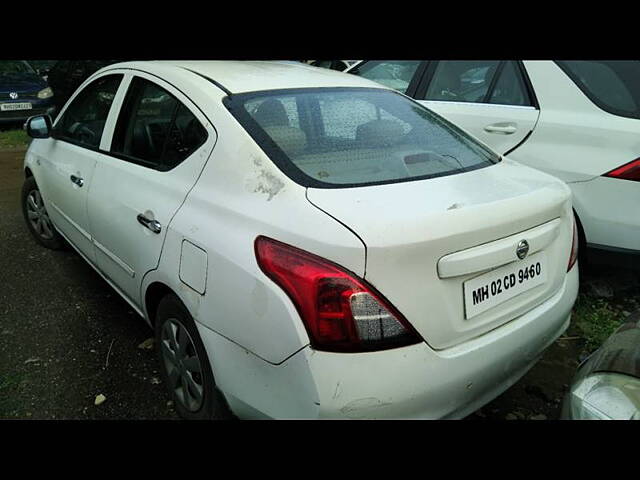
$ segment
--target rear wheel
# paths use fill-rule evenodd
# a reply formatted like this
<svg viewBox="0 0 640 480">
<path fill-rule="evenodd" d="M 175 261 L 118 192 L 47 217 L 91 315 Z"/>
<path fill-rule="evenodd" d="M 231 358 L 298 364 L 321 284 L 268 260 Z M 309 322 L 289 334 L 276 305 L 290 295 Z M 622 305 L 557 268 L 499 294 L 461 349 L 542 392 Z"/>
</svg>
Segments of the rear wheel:
<svg viewBox="0 0 640 480">
<path fill-rule="evenodd" d="M 158 307 L 155 325 L 156 343 L 160 364 L 161 374 L 179 414 L 182 418 L 190 420 L 219 419 L 231 419 L 232 415 L 222 394 L 217 389 L 207 354 L 205 350 L 192 317 L 182 302 L 172 293 L 162 299 Z"/>
<path fill-rule="evenodd" d="M 62 236 L 58 232 L 53 225 L 46 210 L 42 196 L 37 185 L 34 177 L 30 177 L 25 180 L 22 190 L 22 204 L 23 214 L 28 228 L 37 242 L 46 247 L 54 250 L 61 249 L 65 246 L 65 242 Z"/>
</svg>

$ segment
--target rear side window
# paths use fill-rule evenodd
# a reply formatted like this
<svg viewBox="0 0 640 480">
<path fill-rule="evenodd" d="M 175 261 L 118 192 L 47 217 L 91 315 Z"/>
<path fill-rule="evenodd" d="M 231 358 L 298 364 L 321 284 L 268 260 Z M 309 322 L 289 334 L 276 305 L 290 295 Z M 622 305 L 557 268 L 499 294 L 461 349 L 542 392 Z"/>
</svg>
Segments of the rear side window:
<svg viewBox="0 0 640 480">
<path fill-rule="evenodd" d="M 83 89 L 74 99 L 65 111 L 61 119 L 55 124 L 55 137 L 81 146 L 98 149 L 107 118 L 116 93 L 122 79 L 122 74 L 104 76 L 94 81 Z"/>
<path fill-rule="evenodd" d="M 466 102 L 483 102 L 499 65 L 500 61 L 440 61 L 437 65 L 426 94 L 426 100 Z"/>
<path fill-rule="evenodd" d="M 491 93 L 490 92 L 489 103 L 494 104 L 520 106 L 532 106 L 522 74 L 518 67 L 517 62 L 513 61 L 506 61 L 503 66 Z"/>
<path fill-rule="evenodd" d="M 251 93 L 234 95 L 224 100 L 228 108 L 260 146 L 285 173 L 302 185 L 325 188 L 377 184 L 420 179 L 453 174 L 488 166 L 499 160 L 497 156 L 473 140 L 455 126 L 413 101 L 393 91 L 367 88 L 315 88 Z"/>
<path fill-rule="evenodd" d="M 529 95 L 522 72 L 516 61 L 442 61 L 438 62 L 426 93 L 426 100 L 478 103 L 485 103 L 518 106 L 532 106 L 532 101 Z"/>
<path fill-rule="evenodd" d="M 556 61 L 560 67 L 593 103 L 605 111 L 617 115 L 632 118 L 640 118 L 640 61 Z"/>
<path fill-rule="evenodd" d="M 349 72 L 355 75 L 374 81 L 383 85 L 401 92 L 406 93 L 411 82 L 421 62 L 422 61 L 368 61 Z"/>
<path fill-rule="evenodd" d="M 188 109 L 171 94 L 156 84 L 135 76 L 132 81 L 116 125 L 111 151 L 127 160 L 160 170 L 168 170 L 178 165 L 206 141 L 207 133 L 204 127 Z"/>
</svg>

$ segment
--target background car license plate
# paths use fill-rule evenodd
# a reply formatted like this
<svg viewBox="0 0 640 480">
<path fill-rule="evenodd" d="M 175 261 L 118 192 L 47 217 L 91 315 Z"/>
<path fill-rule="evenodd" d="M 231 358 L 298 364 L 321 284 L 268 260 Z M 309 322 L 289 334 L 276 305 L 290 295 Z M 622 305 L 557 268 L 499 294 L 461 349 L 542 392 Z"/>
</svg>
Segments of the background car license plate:
<svg viewBox="0 0 640 480">
<path fill-rule="evenodd" d="M 472 279 L 464 283 L 464 298 L 466 318 L 471 318 L 489 309 L 541 284 L 546 281 L 546 255 L 541 251 L 523 260 L 517 261 Z"/>
<path fill-rule="evenodd" d="M 16 103 L 0 104 L 0 110 L 3 111 L 24 110 L 27 110 L 32 109 L 32 104 L 27 102 L 23 103 Z"/>
</svg>

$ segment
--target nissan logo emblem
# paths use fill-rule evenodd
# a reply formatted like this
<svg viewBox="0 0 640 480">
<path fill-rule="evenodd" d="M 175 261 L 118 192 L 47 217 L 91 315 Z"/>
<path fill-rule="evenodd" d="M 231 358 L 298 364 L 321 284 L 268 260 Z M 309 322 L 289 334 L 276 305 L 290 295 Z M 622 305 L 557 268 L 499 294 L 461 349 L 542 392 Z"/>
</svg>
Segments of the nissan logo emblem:
<svg viewBox="0 0 640 480">
<path fill-rule="evenodd" d="M 15 100 L 16 99 L 18 98 L 18 93 L 16 92 L 10 92 L 9 95 L 10 98 Z"/>
<path fill-rule="evenodd" d="M 516 249 L 516 253 L 519 259 L 524 259 L 528 253 L 529 249 L 529 245 L 527 241 L 525 240 L 521 240 L 518 244 Z"/>
</svg>

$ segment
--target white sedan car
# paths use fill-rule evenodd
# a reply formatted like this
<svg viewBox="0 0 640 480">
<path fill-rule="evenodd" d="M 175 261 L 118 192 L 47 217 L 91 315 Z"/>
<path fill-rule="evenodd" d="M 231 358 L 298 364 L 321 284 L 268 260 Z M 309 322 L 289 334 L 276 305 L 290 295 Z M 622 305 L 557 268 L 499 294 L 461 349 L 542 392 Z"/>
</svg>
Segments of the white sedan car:
<svg viewBox="0 0 640 480">
<path fill-rule="evenodd" d="M 70 243 L 155 330 L 162 376 L 183 418 L 224 418 L 232 413 L 241 418 L 461 418 L 491 400 L 519 379 L 568 325 L 578 286 L 575 230 L 569 187 L 551 176 L 499 156 L 408 97 L 362 78 L 307 66 L 269 62 L 130 62 L 108 66 L 90 77 L 70 99 L 53 126 L 47 117 L 32 117 L 24 127 L 34 139 L 26 155 L 22 203 L 27 224 L 38 243 L 54 249 Z"/>
<path fill-rule="evenodd" d="M 398 61 L 363 61 L 347 71 L 362 77 L 374 80 L 407 94 L 464 129 L 499 153 L 562 179 L 569 185 L 573 193 L 573 203 L 579 225 L 581 243 L 586 246 L 587 258 L 595 263 L 611 263 L 640 268 L 640 145 L 640 62 L 636 61 Z"/>
</svg>

